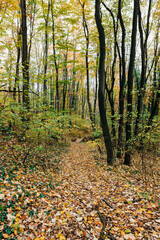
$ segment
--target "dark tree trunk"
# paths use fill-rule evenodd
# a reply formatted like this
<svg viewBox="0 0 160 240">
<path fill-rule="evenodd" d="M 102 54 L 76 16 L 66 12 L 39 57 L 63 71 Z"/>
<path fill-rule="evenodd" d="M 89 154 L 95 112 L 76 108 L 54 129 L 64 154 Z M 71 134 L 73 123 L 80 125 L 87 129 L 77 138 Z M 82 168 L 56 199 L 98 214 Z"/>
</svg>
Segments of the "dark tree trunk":
<svg viewBox="0 0 160 240">
<path fill-rule="evenodd" d="M 114 91 L 115 75 L 115 70 L 117 55 L 116 49 L 117 47 L 117 32 L 118 26 L 116 26 L 116 22 L 112 11 L 102 2 L 102 3 L 106 9 L 110 14 L 112 18 L 113 22 L 114 38 L 114 55 L 113 62 L 111 68 L 111 88 L 109 89 L 106 82 L 106 88 L 108 95 L 108 99 L 110 104 L 111 110 L 111 115 L 112 129 L 112 133 L 114 140 L 115 146 L 116 144 L 116 137 L 115 120 L 115 116 L 114 99 Z"/>
<path fill-rule="evenodd" d="M 122 32 L 122 36 L 121 51 L 121 56 L 119 52 L 119 57 L 120 65 L 119 63 L 120 73 L 119 72 L 120 79 L 120 83 L 119 100 L 119 117 L 120 115 L 119 121 L 118 138 L 118 150 L 117 157 L 121 158 L 122 156 L 123 137 L 123 127 L 124 109 L 124 91 L 126 80 L 126 68 L 125 51 L 125 46 L 126 30 L 124 24 L 123 17 L 122 19 L 121 6 L 121 0 L 119 0 L 118 11 L 118 17 L 120 21 L 120 24 Z M 119 48 L 118 50 L 120 51 Z"/>
<path fill-rule="evenodd" d="M 140 117 L 142 110 L 142 103 L 144 98 L 146 85 L 146 79 L 147 61 L 147 42 L 149 34 L 149 23 L 150 19 L 151 7 L 152 0 L 149 1 L 149 4 L 147 18 L 147 27 L 145 31 L 146 35 L 144 40 L 142 25 L 141 11 L 140 6 L 140 0 L 138 0 L 138 20 L 140 36 L 141 55 L 141 75 L 140 88 L 138 94 L 137 114 L 137 115 L 135 127 L 135 135 L 137 135 L 139 130 L 139 125 Z"/>
<path fill-rule="evenodd" d="M 95 90 L 94 105 L 94 110 L 93 115 L 94 113 L 93 119 L 94 125 L 95 127 L 96 113 L 96 107 L 97 103 L 98 89 L 98 65 L 99 53 L 97 53 L 96 63 L 96 67 L 95 80 Z"/>
<path fill-rule="evenodd" d="M 54 20 L 53 5 L 53 1 L 51 0 L 51 7 L 52 23 L 52 36 L 53 48 L 53 52 L 54 62 L 56 73 L 56 109 L 59 114 L 60 108 L 60 104 L 59 89 L 59 76 L 58 65 L 56 57 L 56 53 L 55 38 L 55 27 Z"/>
<path fill-rule="evenodd" d="M 89 51 L 89 31 L 85 15 L 85 2 L 83 2 L 83 5 L 80 0 L 79 1 L 82 8 L 83 20 L 83 25 L 84 33 L 86 41 L 86 52 L 85 56 L 86 64 L 86 68 L 87 84 L 87 100 L 89 111 L 90 118 L 92 126 L 93 131 L 94 129 L 94 124 L 93 117 L 92 108 L 90 100 L 90 83 L 89 66 L 89 55 L 88 57 Z"/>
<path fill-rule="evenodd" d="M 43 99 L 43 103 L 46 107 L 47 105 L 47 75 L 48 59 L 48 23 L 49 19 L 50 5 L 50 1 L 48 1 L 48 7 L 47 14 L 46 16 L 44 11 L 43 13 L 45 22 L 45 43 L 44 58 L 44 74 L 43 89 L 44 98 Z"/>
<path fill-rule="evenodd" d="M 160 94 L 160 67 L 158 65 L 158 62 L 160 58 L 160 48 L 155 61 L 154 72 L 154 91 L 156 91 L 155 98 L 153 94 L 153 97 L 151 111 L 150 116 L 148 121 L 148 125 L 149 127 L 152 123 L 152 119 L 153 121 L 154 116 L 158 115 L 159 110 Z M 156 90 L 157 75 L 158 73 L 158 86 Z M 158 70 L 157 68 L 158 67 Z"/>
<path fill-rule="evenodd" d="M 105 46 L 105 35 L 103 26 L 101 21 L 100 6 L 100 0 L 96 0 L 95 3 L 95 18 L 97 27 L 99 34 L 100 50 L 99 69 L 99 89 L 98 93 L 99 105 L 100 116 L 102 129 L 105 143 L 106 148 L 107 152 L 107 161 L 109 165 L 112 165 L 113 163 L 113 150 L 111 138 L 109 130 L 108 123 L 106 115 L 105 102 Z"/>
<path fill-rule="evenodd" d="M 133 13 L 132 30 L 131 43 L 130 58 L 128 74 L 128 78 L 127 87 L 128 87 L 127 92 L 127 112 L 126 131 L 126 147 L 124 164 L 126 165 L 130 165 L 131 163 L 131 153 L 129 147 L 129 141 L 131 140 L 132 118 L 132 103 L 133 85 L 133 77 L 134 65 L 135 57 L 136 43 L 137 29 L 137 25 L 138 7 L 138 0 L 134 0 L 134 8 Z"/>
<path fill-rule="evenodd" d="M 13 91 L 13 99 L 16 100 L 16 92 L 17 88 L 19 85 L 19 65 L 20 59 L 21 45 L 20 47 L 21 41 L 21 30 L 22 29 L 18 30 L 18 35 L 17 39 L 18 37 L 17 46 L 17 57 L 16 68 L 15 81 Z"/>
<path fill-rule="evenodd" d="M 63 87 L 63 108 L 62 106 L 63 110 L 64 111 L 65 111 L 66 101 L 67 87 L 68 73 L 67 64 L 68 50 L 67 51 L 64 55 L 64 68 L 63 72 L 64 70 L 63 75 L 63 82 L 64 80 Z"/>
<path fill-rule="evenodd" d="M 26 10 L 26 2 L 25 0 L 21 0 L 20 3 L 21 10 L 22 26 L 22 63 L 23 81 L 23 103 L 25 108 L 29 109 L 29 69 L 28 54 L 27 37 L 27 27 Z"/>
<path fill-rule="evenodd" d="M 52 76 L 50 78 L 50 105 L 51 109 L 53 109 L 54 103 L 54 93 L 53 80 L 53 73 Z"/>
<path fill-rule="evenodd" d="M 72 82 L 72 88 L 71 93 L 72 91 L 71 98 L 72 96 L 71 103 L 71 112 L 74 108 L 75 111 L 75 99 L 76 101 L 75 96 L 75 88 L 76 74 L 76 67 L 75 69 L 76 65 L 75 67 L 76 56 L 76 52 L 74 49 L 73 56 L 73 66 L 72 75 L 73 73 L 72 77 L 73 75 Z"/>
</svg>

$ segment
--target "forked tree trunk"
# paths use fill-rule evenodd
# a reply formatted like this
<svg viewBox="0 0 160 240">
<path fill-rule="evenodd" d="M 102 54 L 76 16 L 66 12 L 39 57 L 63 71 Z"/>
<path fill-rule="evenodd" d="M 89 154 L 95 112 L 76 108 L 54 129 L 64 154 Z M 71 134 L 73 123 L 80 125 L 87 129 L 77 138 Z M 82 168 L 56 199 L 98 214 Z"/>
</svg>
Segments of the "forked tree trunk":
<svg viewBox="0 0 160 240">
<path fill-rule="evenodd" d="M 125 45 L 126 31 L 124 23 L 122 16 L 121 9 L 121 0 L 119 0 L 118 11 L 118 17 L 120 21 L 120 24 L 122 32 L 122 37 L 121 52 L 121 56 L 119 52 L 119 55 L 120 67 L 119 65 L 120 71 L 119 75 L 120 77 L 120 83 L 119 100 L 119 116 L 120 116 L 119 120 L 118 137 L 118 150 L 117 157 L 121 158 L 122 157 L 123 137 L 123 128 L 124 110 L 124 91 L 126 80 L 126 67 L 125 50 Z"/>
</svg>

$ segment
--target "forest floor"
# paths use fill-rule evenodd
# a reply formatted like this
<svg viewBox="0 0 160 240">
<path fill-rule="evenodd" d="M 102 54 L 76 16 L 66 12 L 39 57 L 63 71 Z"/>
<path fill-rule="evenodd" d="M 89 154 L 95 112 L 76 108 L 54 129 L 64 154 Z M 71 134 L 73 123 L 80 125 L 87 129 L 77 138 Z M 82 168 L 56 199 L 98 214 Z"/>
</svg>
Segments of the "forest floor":
<svg viewBox="0 0 160 240">
<path fill-rule="evenodd" d="M 45 169 L 39 168 L 26 171 L 22 167 L 17 169 L 13 163 L 8 163 L 3 159 L 2 166 L 3 166 L 1 187 L 0 194 L 0 216 L 1 220 L 0 227 L 0 239 L 35 240 L 53 240 L 58 239 L 63 240 L 67 239 L 69 240 L 88 239 L 92 240 L 101 239 L 114 239 L 121 240 L 126 239 L 130 240 L 139 239 L 160 239 L 160 213 L 159 209 L 160 203 L 160 195 L 158 183 L 156 180 L 150 182 L 149 179 L 144 180 L 143 174 L 138 170 L 133 167 L 115 166 L 111 167 L 107 167 L 104 158 L 101 159 L 101 154 L 96 151 L 92 144 L 86 143 L 82 143 L 78 142 L 72 142 L 67 152 L 62 154 L 58 173 L 56 173 L 49 167 Z"/>
</svg>

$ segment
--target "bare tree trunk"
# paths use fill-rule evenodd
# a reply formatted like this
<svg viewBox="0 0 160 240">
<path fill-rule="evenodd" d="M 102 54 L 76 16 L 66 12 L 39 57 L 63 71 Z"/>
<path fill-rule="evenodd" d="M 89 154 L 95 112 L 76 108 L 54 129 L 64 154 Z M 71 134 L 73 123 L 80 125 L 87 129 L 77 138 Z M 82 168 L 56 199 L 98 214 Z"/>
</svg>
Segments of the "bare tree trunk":
<svg viewBox="0 0 160 240">
<path fill-rule="evenodd" d="M 44 98 L 43 99 L 43 103 L 46 107 L 47 105 L 47 75 L 48 59 L 48 25 L 49 19 L 50 5 L 50 1 L 48 1 L 48 5 L 47 14 L 46 16 L 44 11 L 43 9 L 43 14 L 45 22 L 45 43 L 44 58 L 44 74 L 43 89 Z M 43 0 L 42 0 L 42 4 L 43 4 Z"/>
<path fill-rule="evenodd" d="M 16 100 L 16 91 L 17 87 L 19 84 L 19 69 L 20 55 L 21 48 L 20 44 L 21 38 L 21 30 L 20 28 L 17 32 L 18 36 L 17 37 L 17 57 L 16 68 L 15 81 L 13 91 L 13 99 Z"/>
<path fill-rule="evenodd" d="M 23 103 L 25 108 L 29 109 L 29 70 L 28 53 L 27 36 L 27 27 L 26 10 L 26 2 L 25 0 L 21 0 L 20 3 L 21 10 L 22 24 L 22 63 L 23 81 Z"/>
<path fill-rule="evenodd" d="M 121 57 L 119 52 L 119 56 L 120 66 L 119 64 L 120 70 L 120 84 L 119 101 L 119 117 L 120 115 L 119 121 L 118 138 L 118 152 L 117 157 L 121 158 L 122 154 L 122 150 L 123 142 L 122 144 L 123 134 L 123 127 L 124 109 L 124 91 L 126 80 L 126 67 L 125 50 L 125 46 L 126 30 L 124 24 L 123 17 L 122 19 L 121 6 L 121 0 L 119 0 L 118 11 L 118 17 L 120 21 L 120 24 L 122 32 L 122 36 L 121 53 Z"/>
<path fill-rule="evenodd" d="M 59 114 L 60 108 L 60 104 L 59 89 L 59 85 L 58 81 L 59 77 L 58 66 L 56 58 L 56 53 L 55 38 L 55 30 L 54 17 L 53 8 L 53 4 L 54 4 L 52 0 L 51 1 L 51 7 L 52 23 L 52 34 L 53 50 L 54 61 L 56 73 L 56 109 Z"/>
<path fill-rule="evenodd" d="M 95 126 L 94 128 L 94 122 L 93 117 L 92 108 L 90 100 L 90 83 L 89 66 L 89 55 L 88 57 L 89 51 L 89 31 L 85 15 L 85 2 L 83 2 L 83 5 L 80 0 L 79 1 L 82 8 L 83 20 L 83 25 L 84 33 L 86 41 L 86 52 L 85 56 L 86 64 L 86 68 L 87 84 L 87 101 L 89 110 L 89 114 L 93 130 L 94 130 Z"/>
<path fill-rule="evenodd" d="M 112 165 L 113 163 L 113 148 L 110 134 L 109 130 L 108 123 L 106 115 L 105 102 L 105 46 L 105 35 L 103 26 L 101 21 L 100 8 L 100 0 L 96 0 L 95 3 L 95 17 L 97 28 L 99 33 L 100 49 L 99 69 L 99 89 L 98 93 L 99 105 L 100 116 L 102 129 L 105 143 L 106 148 L 107 152 L 107 161 L 109 165 Z"/>
<path fill-rule="evenodd" d="M 96 106 L 97 102 L 98 90 L 98 65 L 99 53 L 97 53 L 96 62 L 96 66 L 95 81 L 95 91 L 94 104 L 93 119 L 94 125 L 95 127 L 96 119 Z"/>
<path fill-rule="evenodd" d="M 131 43 L 130 58 L 128 74 L 128 80 L 127 87 L 128 85 L 127 94 L 127 112 L 126 131 L 126 147 L 124 164 L 126 165 L 130 165 L 131 163 L 131 153 L 129 147 L 129 141 L 131 140 L 132 132 L 131 134 L 132 126 L 132 103 L 133 85 L 133 76 L 134 66 L 135 56 L 136 44 L 137 26 L 138 7 L 138 0 L 134 0 L 134 8 L 133 13 L 132 30 Z"/>
<path fill-rule="evenodd" d="M 64 63 L 63 78 L 63 82 L 64 80 L 63 87 L 63 105 L 62 108 L 64 112 L 65 110 L 66 105 L 66 101 L 67 87 L 68 73 L 67 65 L 68 51 L 67 49 L 67 51 L 64 55 Z"/>
<path fill-rule="evenodd" d="M 115 120 L 115 116 L 114 99 L 114 91 L 115 75 L 115 70 L 117 55 L 117 50 L 116 52 L 117 46 L 117 35 L 118 25 L 116 25 L 116 21 L 115 20 L 114 15 L 110 8 L 109 8 L 102 2 L 103 5 L 110 14 L 112 18 L 113 23 L 114 39 L 114 56 L 111 68 L 111 86 L 109 90 L 109 88 L 106 82 L 106 88 L 111 109 L 111 115 L 112 129 L 112 133 L 114 140 L 115 146 L 116 144 L 116 137 Z"/>
<path fill-rule="evenodd" d="M 149 29 L 150 17 L 152 0 L 149 0 L 149 4 L 147 18 L 147 26 L 145 30 L 145 40 L 144 40 L 142 22 L 140 4 L 140 0 L 138 0 L 138 19 L 140 36 L 141 54 L 141 75 L 140 88 L 138 94 L 137 114 L 137 115 L 135 127 L 135 135 L 137 135 L 139 130 L 139 125 L 140 117 L 142 110 L 142 102 L 144 98 L 146 86 L 146 81 L 147 61 L 147 45 L 149 33 Z"/>
</svg>

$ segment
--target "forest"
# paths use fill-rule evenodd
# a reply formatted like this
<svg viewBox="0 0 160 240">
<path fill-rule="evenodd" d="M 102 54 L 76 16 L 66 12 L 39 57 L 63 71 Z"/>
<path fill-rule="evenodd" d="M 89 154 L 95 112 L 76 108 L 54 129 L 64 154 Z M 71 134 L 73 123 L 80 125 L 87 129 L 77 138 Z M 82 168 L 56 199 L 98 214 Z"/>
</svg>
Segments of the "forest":
<svg viewBox="0 0 160 240">
<path fill-rule="evenodd" d="M 0 239 L 19 240 L 67 240 L 79 239 L 102 240 L 106 239 L 117 240 L 131 240 L 142 239 L 151 240 L 160 239 L 160 185 L 159 181 L 160 173 L 160 62 L 160 0 L 58 0 L 0 0 Z"/>
</svg>

